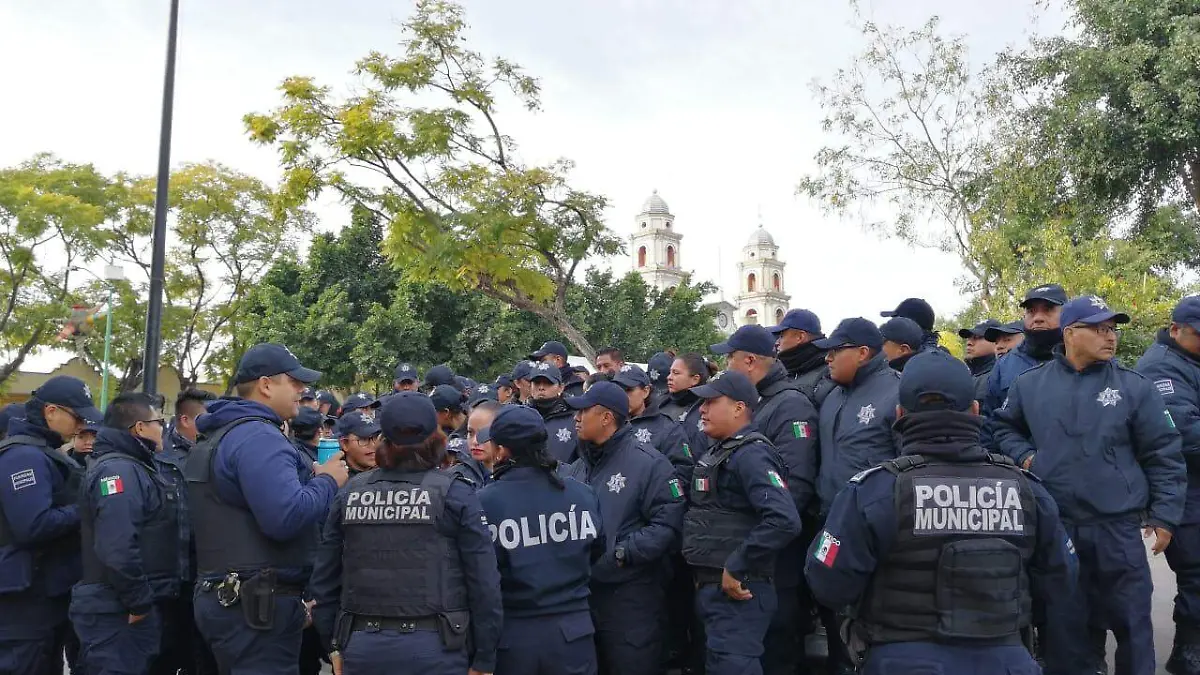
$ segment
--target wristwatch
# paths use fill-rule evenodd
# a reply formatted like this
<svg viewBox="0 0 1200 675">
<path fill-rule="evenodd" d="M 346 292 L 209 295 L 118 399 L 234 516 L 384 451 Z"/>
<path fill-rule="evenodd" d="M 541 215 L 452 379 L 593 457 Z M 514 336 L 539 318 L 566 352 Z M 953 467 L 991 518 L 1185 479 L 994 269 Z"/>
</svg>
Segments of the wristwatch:
<svg viewBox="0 0 1200 675">
<path fill-rule="evenodd" d="M 617 563 L 618 567 L 623 567 L 626 561 L 626 551 L 624 546 L 617 546 L 614 550 L 614 557 Z"/>
</svg>

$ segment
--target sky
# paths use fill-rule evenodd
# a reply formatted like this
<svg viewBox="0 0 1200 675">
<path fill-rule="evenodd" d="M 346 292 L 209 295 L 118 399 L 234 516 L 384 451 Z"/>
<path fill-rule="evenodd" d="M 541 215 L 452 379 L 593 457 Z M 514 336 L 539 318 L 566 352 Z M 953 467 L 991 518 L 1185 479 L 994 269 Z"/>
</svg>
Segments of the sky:
<svg viewBox="0 0 1200 675">
<path fill-rule="evenodd" d="M 727 300 L 736 295 L 736 261 L 760 221 L 779 245 L 792 306 L 815 310 L 829 331 L 842 317 L 874 318 L 907 296 L 925 297 L 940 315 L 951 315 L 965 304 L 952 282 L 963 273 L 954 257 L 864 233 L 858 223 L 824 215 L 794 189 L 802 176 L 815 170 L 814 156 L 821 146 L 835 142 L 818 127 L 822 113 L 809 85 L 828 78 L 864 47 L 847 0 L 590 0 L 465 0 L 470 48 L 519 63 L 542 83 L 542 111 L 532 115 L 511 105 L 499 112 L 503 132 L 515 138 L 526 163 L 544 163 L 564 156 L 576 162 L 572 185 L 610 198 L 607 225 L 624 236 L 632 232 L 641 203 L 655 190 L 669 203 L 683 240 L 680 260 L 697 278 L 723 284 Z M 8 0 L 0 9 L 0 90 L 0 166 L 11 166 L 43 150 L 111 172 L 153 173 L 156 169 L 168 9 L 168 0 Z M 238 0 L 182 0 L 172 156 L 173 165 L 214 160 L 274 183 L 280 175 L 275 152 L 249 143 L 240 120 L 246 112 L 266 112 L 280 102 L 276 86 L 290 75 L 308 75 L 343 92 L 354 86 L 353 63 L 372 49 L 399 53 L 400 23 L 412 10 L 412 1 Z M 941 16 L 944 33 L 965 35 L 975 67 L 990 61 L 999 50 L 1061 29 L 1061 16 L 1036 10 L 1031 0 L 997 4 L 979 0 L 875 0 L 861 5 L 872 21 L 916 28 L 933 15 Z M 322 230 L 337 231 L 347 220 L 347 210 L 326 199 L 317 208 Z M 592 262 L 623 273 L 631 263 L 623 258 Z"/>
</svg>

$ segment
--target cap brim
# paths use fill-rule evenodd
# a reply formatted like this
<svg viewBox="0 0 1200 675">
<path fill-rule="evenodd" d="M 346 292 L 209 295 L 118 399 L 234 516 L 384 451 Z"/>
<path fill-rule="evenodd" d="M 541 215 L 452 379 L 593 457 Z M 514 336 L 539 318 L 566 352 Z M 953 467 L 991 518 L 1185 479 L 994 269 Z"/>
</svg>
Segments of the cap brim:
<svg viewBox="0 0 1200 675">
<path fill-rule="evenodd" d="M 772 326 L 766 329 L 771 333 L 777 336 L 789 328 L 784 325 L 775 325 L 777 326 Z"/>
<path fill-rule="evenodd" d="M 707 400 L 717 398 L 725 395 L 714 387 L 706 384 L 704 385 L 699 385 L 688 390 L 699 398 Z"/>
<path fill-rule="evenodd" d="M 972 329 L 967 328 L 963 328 L 958 331 L 959 337 L 965 339 L 969 339 L 973 337 L 985 337 L 986 333 L 983 335 L 977 333 Z"/>
<path fill-rule="evenodd" d="M 721 355 L 731 354 L 734 350 L 727 341 L 720 343 L 710 345 L 710 349 L 713 353 Z"/>
<path fill-rule="evenodd" d="M 489 427 L 485 427 L 476 431 L 476 438 L 477 442 L 481 444 L 489 442 L 492 440 L 490 426 Z"/>
<path fill-rule="evenodd" d="M 823 338 L 825 339 L 816 340 L 812 342 L 818 349 L 827 350 L 838 347 L 847 346 L 851 344 L 849 341 L 841 338 Z"/>
<path fill-rule="evenodd" d="M 1055 298 L 1043 297 L 1037 296 L 1039 297 L 1033 297 L 1027 298 L 1018 305 L 1023 308 L 1027 308 L 1028 304 L 1038 301 L 1046 302 L 1060 307 L 1066 303 Z"/>
<path fill-rule="evenodd" d="M 550 353 L 549 352 L 537 351 L 529 354 L 529 360 L 536 361 L 540 360 Z"/>
<path fill-rule="evenodd" d="M 319 371 L 301 367 L 287 373 L 291 377 L 304 384 L 312 384 L 318 381 L 323 374 Z"/>
<path fill-rule="evenodd" d="M 87 407 L 85 408 L 78 408 L 74 409 L 74 412 L 87 422 L 98 424 L 103 420 L 103 413 L 94 407 Z"/>
<path fill-rule="evenodd" d="M 582 410 L 596 406 L 601 404 L 588 399 L 586 395 L 567 397 L 563 399 L 564 403 L 569 407 L 575 410 Z"/>
<path fill-rule="evenodd" d="M 879 316 L 889 318 L 899 316 L 895 310 L 889 310 L 885 311 L 881 311 Z"/>
<path fill-rule="evenodd" d="M 1087 325 L 1093 325 L 1101 323 L 1105 321 L 1111 320 L 1118 324 L 1125 324 L 1129 323 L 1131 319 L 1129 315 L 1124 313 L 1114 312 L 1110 310 L 1074 322 Z"/>
</svg>

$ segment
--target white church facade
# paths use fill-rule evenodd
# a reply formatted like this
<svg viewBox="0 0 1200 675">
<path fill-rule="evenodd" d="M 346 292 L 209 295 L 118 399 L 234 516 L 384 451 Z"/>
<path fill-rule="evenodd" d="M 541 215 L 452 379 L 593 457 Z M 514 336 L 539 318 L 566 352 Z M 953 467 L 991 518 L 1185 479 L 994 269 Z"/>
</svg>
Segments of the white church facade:
<svg viewBox="0 0 1200 675">
<path fill-rule="evenodd" d="M 728 335 L 741 325 L 753 324 L 774 325 L 781 321 L 789 306 L 790 295 L 785 290 L 785 263 L 779 257 L 774 239 L 760 224 L 743 247 L 737 264 L 739 289 L 732 303 L 721 292 L 720 299 L 709 303 L 717 311 L 716 322 L 719 329 Z M 632 268 L 644 277 L 648 285 L 661 291 L 678 286 L 692 273 L 684 269 L 681 246 L 682 235 L 675 226 L 675 218 L 665 201 L 655 191 L 644 203 L 636 217 L 631 242 Z"/>
</svg>

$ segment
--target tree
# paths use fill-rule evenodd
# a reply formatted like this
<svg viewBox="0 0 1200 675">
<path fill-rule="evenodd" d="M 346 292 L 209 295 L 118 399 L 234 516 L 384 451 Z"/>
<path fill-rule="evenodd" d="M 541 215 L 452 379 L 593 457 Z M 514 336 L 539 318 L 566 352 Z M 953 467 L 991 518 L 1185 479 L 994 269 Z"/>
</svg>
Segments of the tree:
<svg viewBox="0 0 1200 675">
<path fill-rule="evenodd" d="M 415 281 L 437 282 L 453 290 L 476 291 L 519 310 L 535 313 L 562 333 L 590 360 L 596 350 L 569 318 L 567 296 L 581 262 L 590 256 L 618 254 L 623 245 L 600 221 L 607 199 L 573 188 L 567 180 L 572 164 L 564 159 L 544 166 L 528 166 L 519 160 L 515 141 L 500 131 L 498 97 L 509 94 L 530 112 L 539 108 L 538 82 L 505 58 L 488 59 L 466 46 L 464 13 L 459 5 L 443 0 L 420 0 L 412 17 L 405 24 L 404 54 L 397 59 L 374 51 L 357 63 L 356 73 L 363 78 L 364 93 L 340 99 L 308 77 L 291 77 L 282 83 L 283 105 L 268 114 L 248 114 L 244 120 L 252 140 L 277 147 L 284 167 L 284 191 L 296 203 L 306 202 L 327 188 L 372 211 L 389 227 L 385 247 L 394 265 Z"/>
<path fill-rule="evenodd" d="M 77 277 L 78 265 L 93 260 L 106 243 L 107 235 L 103 225 L 112 213 L 112 195 L 109 181 L 91 166 L 66 163 L 48 154 L 40 154 L 16 167 L 0 170 L 0 346 L 0 385 L 10 377 L 36 347 L 48 344 L 67 315 L 72 298 L 72 279 Z"/>
</svg>

